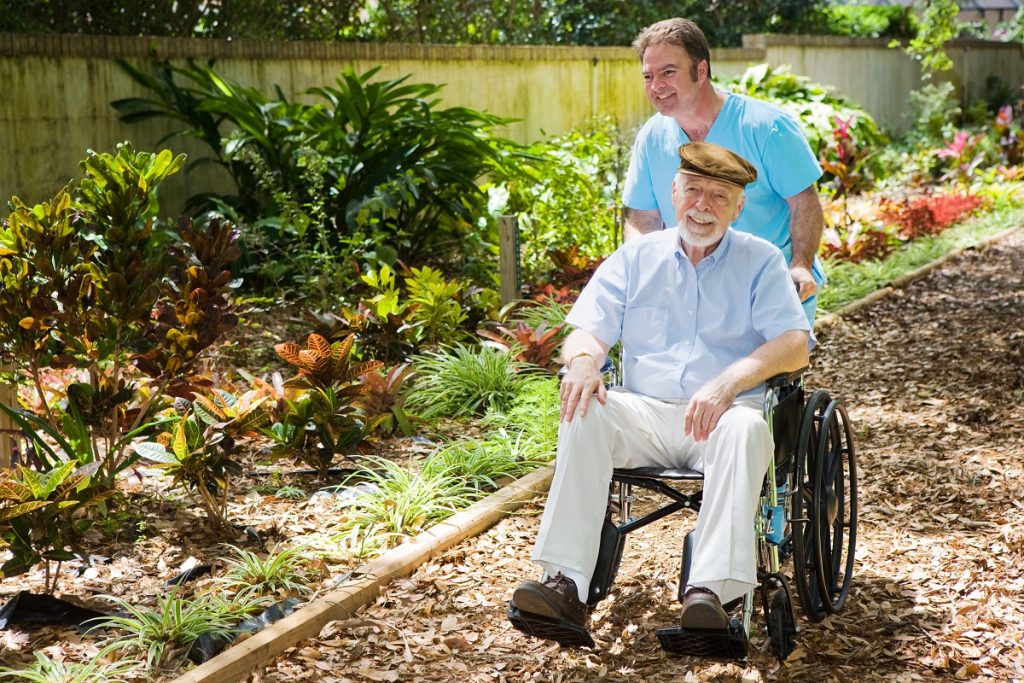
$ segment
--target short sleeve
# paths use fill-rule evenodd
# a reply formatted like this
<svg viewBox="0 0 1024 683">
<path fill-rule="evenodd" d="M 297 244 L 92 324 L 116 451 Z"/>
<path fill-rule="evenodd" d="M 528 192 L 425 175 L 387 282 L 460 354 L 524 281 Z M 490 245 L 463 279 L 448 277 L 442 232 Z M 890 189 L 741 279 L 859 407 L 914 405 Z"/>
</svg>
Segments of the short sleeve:
<svg viewBox="0 0 1024 683">
<path fill-rule="evenodd" d="M 768 181 L 777 193 L 784 198 L 789 198 L 808 188 L 820 178 L 822 170 L 797 122 L 787 114 L 781 114 L 775 120 L 765 145 L 762 157 Z"/>
<path fill-rule="evenodd" d="M 650 130 L 646 125 L 638 133 L 631 152 L 630 162 L 624 184 L 622 196 L 622 202 L 624 206 L 638 210 L 652 210 L 659 209 L 653 183 L 651 162 L 648 156 L 648 147 L 647 142 L 650 136 Z"/>
<path fill-rule="evenodd" d="M 811 332 L 810 325 L 788 271 L 782 252 L 773 246 L 754 282 L 752 300 L 752 319 L 754 328 L 766 341 L 770 341 L 789 331 L 798 330 Z M 808 349 L 812 349 L 817 342 L 811 333 Z"/>
<path fill-rule="evenodd" d="M 626 263 L 621 249 L 615 252 L 598 267 L 590 281 L 584 288 L 566 318 L 566 322 L 572 326 L 586 331 L 610 347 L 618 341 L 621 335 L 624 316 L 628 275 Z"/>
</svg>

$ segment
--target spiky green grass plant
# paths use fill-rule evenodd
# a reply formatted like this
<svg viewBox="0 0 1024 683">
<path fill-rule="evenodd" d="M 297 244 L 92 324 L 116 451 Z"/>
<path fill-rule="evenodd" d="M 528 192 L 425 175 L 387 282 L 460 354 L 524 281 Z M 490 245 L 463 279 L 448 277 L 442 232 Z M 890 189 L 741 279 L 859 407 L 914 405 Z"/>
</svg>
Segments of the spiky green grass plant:
<svg viewBox="0 0 1024 683">
<path fill-rule="evenodd" d="M 141 667 L 140 661 L 124 660 L 113 662 L 106 662 L 98 658 L 88 662 L 70 663 L 55 660 L 38 650 L 35 654 L 36 660 L 30 667 L 20 670 L 8 668 L 0 668 L 0 681 L 27 681 L 33 683 L 127 683 L 132 680 L 137 680 L 133 676 Z"/>
<path fill-rule="evenodd" d="M 381 458 L 367 458 L 368 467 L 355 475 L 361 481 L 371 483 L 374 487 L 347 504 L 347 509 L 339 526 L 343 533 L 357 529 L 361 536 L 379 535 L 391 544 L 405 536 L 412 535 L 433 524 L 446 518 L 480 498 L 482 494 L 462 477 L 444 470 L 429 472 L 420 472 Z"/>
<path fill-rule="evenodd" d="M 256 553 L 228 544 L 228 546 L 235 556 L 224 559 L 227 569 L 223 576 L 216 578 L 218 584 L 232 591 L 250 589 L 260 594 L 297 595 L 309 592 L 308 579 L 303 569 L 304 561 L 298 548 L 287 549 L 279 553 L 271 553 L 262 558 Z"/>
<path fill-rule="evenodd" d="M 521 430 L 510 431 L 500 428 L 483 440 L 472 439 L 453 442 L 437 450 L 425 461 L 422 471 L 424 475 L 444 474 L 462 479 L 468 486 L 481 491 L 496 488 L 499 480 L 505 478 L 516 478 L 544 463 L 550 458 L 550 452 L 541 444 Z"/>
<path fill-rule="evenodd" d="M 109 638 L 104 642 L 101 655 L 124 651 L 130 656 L 144 655 L 147 667 L 155 669 L 177 663 L 197 639 L 205 635 L 226 637 L 231 634 L 237 621 L 267 603 L 266 599 L 253 597 L 251 592 L 245 592 L 231 599 L 209 593 L 201 594 L 190 600 L 179 596 L 176 591 L 159 597 L 156 608 L 135 605 L 117 597 L 108 597 L 124 614 L 97 619 L 92 629 L 113 629 L 123 633 Z"/>
<path fill-rule="evenodd" d="M 444 417 L 461 417 L 481 414 L 493 409 L 504 410 L 511 404 L 520 388 L 528 381 L 532 366 L 515 360 L 507 350 L 483 346 L 473 348 L 458 344 L 413 357 L 412 366 L 416 376 L 415 385 L 408 396 L 406 405 L 409 411 L 429 420 Z"/>
</svg>

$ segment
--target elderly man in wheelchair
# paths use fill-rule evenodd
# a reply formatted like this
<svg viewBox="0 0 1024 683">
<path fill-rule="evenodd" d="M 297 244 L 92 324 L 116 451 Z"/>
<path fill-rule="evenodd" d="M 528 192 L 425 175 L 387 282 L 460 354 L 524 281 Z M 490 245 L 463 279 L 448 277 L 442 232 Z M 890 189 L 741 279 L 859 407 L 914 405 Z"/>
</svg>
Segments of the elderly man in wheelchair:
<svg viewBox="0 0 1024 683">
<path fill-rule="evenodd" d="M 764 413 L 766 381 L 770 380 L 772 403 L 803 393 L 797 381 L 815 341 L 779 250 L 768 242 L 729 227 L 743 208 L 745 186 L 756 178 L 756 169 L 743 158 L 712 143 L 696 142 L 680 147 L 680 167 L 672 185 L 679 230 L 666 230 L 629 241 L 601 265 L 566 319 L 575 328 L 564 344 L 566 371 L 561 384 L 561 421 L 555 473 L 532 558 L 546 571 L 542 581 L 525 581 L 513 592 L 508 618 L 520 631 L 570 646 L 594 644 L 586 628 L 590 608 L 607 594 L 622 552 L 625 533 L 682 508 L 699 511 L 695 528 L 686 538 L 679 594 L 682 604 L 679 627 L 658 631 L 664 647 L 677 653 L 729 657 L 745 657 L 752 595 L 761 588 L 776 654 L 786 657 L 794 630 L 789 592 L 778 566 L 780 555 L 796 554 L 799 571 L 827 574 L 822 564 L 835 571 L 822 581 L 798 581 L 801 598 L 813 603 L 812 619 L 838 608 L 833 541 L 831 508 L 845 507 L 852 450 L 847 431 L 822 428 L 824 396 L 817 396 L 812 416 L 797 427 L 784 448 L 819 442 L 838 453 L 820 479 L 841 486 L 806 492 L 806 468 L 821 465 L 812 452 L 783 457 Z M 613 524 L 609 510 L 609 484 L 614 481 L 666 493 L 672 504 L 642 520 Z M 621 341 L 624 385 L 607 390 L 601 370 L 611 346 Z M 689 495 L 677 492 L 665 480 L 703 480 L 703 490 Z M 826 534 L 808 533 L 811 510 L 829 518 L 818 522 Z M 742 624 L 726 610 L 743 603 Z M 631 498 L 620 485 L 620 503 L 627 504 Z M 839 523 L 853 535 L 845 511 Z M 794 507 L 809 518 L 793 520 Z"/>
</svg>

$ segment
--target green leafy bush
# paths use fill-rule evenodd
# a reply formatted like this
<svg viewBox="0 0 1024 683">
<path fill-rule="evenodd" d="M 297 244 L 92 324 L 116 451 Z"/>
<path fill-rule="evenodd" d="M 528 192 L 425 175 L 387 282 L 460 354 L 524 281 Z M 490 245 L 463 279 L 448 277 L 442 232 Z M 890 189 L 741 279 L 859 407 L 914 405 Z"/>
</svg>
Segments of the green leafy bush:
<svg viewBox="0 0 1024 683">
<path fill-rule="evenodd" d="M 421 473 L 388 460 L 379 458 L 367 458 L 367 465 L 346 481 L 358 481 L 370 488 L 347 504 L 339 526 L 344 531 L 353 531 L 364 538 L 376 536 L 378 541 L 390 545 L 397 544 L 404 536 L 411 535 L 447 517 L 481 497 L 481 493 L 462 476 L 440 469 Z"/>
<path fill-rule="evenodd" d="M 258 250 L 252 263 L 292 264 L 292 275 L 314 280 L 322 261 L 343 262 L 350 257 L 373 265 L 394 264 L 400 254 L 408 263 L 451 263 L 459 267 L 476 259 L 476 251 L 487 248 L 475 221 L 485 213 L 486 198 L 476 183 L 485 176 L 505 176 L 516 145 L 493 135 L 493 129 L 507 120 L 462 107 L 440 108 L 440 85 L 407 83 L 408 77 L 376 82 L 378 67 L 361 74 L 346 70 L 332 87 L 313 88 L 302 95 L 318 100 L 313 104 L 288 101 L 278 88 L 274 98 L 219 76 L 210 66 L 176 66 L 156 62 L 148 72 L 123 64 L 130 75 L 154 94 L 152 99 L 132 98 L 112 103 L 128 122 L 163 116 L 181 122 L 180 134 L 200 137 L 234 178 L 240 193 L 234 197 L 199 197 L 196 206 L 229 207 L 254 228 L 246 236 L 247 246 Z M 254 242 L 255 230 L 260 230 L 264 239 Z"/>
<path fill-rule="evenodd" d="M 443 473 L 461 478 L 472 488 L 480 490 L 494 490 L 501 479 L 517 478 L 547 462 L 553 453 L 544 445 L 521 429 L 508 430 L 500 428 L 484 439 L 470 439 L 457 441 L 441 448 L 431 455 L 424 463 L 422 471 L 426 475 Z"/>
<path fill-rule="evenodd" d="M 188 650 L 197 639 L 203 636 L 229 637 L 234 631 L 234 627 L 240 616 L 258 610 L 268 600 L 253 597 L 250 592 L 243 592 L 231 599 L 208 593 L 199 594 L 192 599 L 186 599 L 174 592 L 158 597 L 156 607 L 139 606 L 121 598 L 107 597 L 124 614 L 97 619 L 92 629 L 114 629 L 124 633 L 107 639 L 101 651 L 101 655 L 124 652 L 130 655 L 144 655 L 146 664 L 150 669 L 171 668 L 183 661 Z"/>
<path fill-rule="evenodd" d="M 144 424 L 165 391 L 182 382 L 201 351 L 236 322 L 225 295 L 236 285 L 226 267 L 239 254 L 233 245 L 236 234 L 229 225 L 214 222 L 202 229 L 185 222 L 175 230 L 158 223 L 156 190 L 162 181 L 182 167 L 185 157 L 136 151 L 124 142 L 114 155 L 91 152 L 82 163 L 84 177 L 49 201 L 30 207 L 15 197 L 0 232 L 0 361 L 10 364 L 32 381 L 47 424 L 58 431 L 68 423 L 49 405 L 40 377 L 44 368 L 82 368 L 87 380 L 68 387 L 65 414 L 86 427 L 89 435 L 76 434 L 76 456 L 86 453 L 102 461 L 94 479 L 111 488 L 118 473 L 132 462 L 127 436 Z M 133 365 L 149 376 L 148 380 L 133 370 Z M 140 383 L 148 383 L 147 391 L 140 391 Z"/>
<path fill-rule="evenodd" d="M 874 38 L 883 37 L 909 38 L 915 34 L 916 24 L 911 8 L 897 5 L 887 6 L 853 5 L 829 5 L 821 10 L 824 20 L 823 32 L 831 35 Z"/>
<path fill-rule="evenodd" d="M 555 453 L 560 417 L 559 389 L 560 379 L 556 377 L 532 376 L 519 389 L 506 410 L 492 410 L 486 417 L 485 423 L 502 427 L 511 433 L 521 430 L 535 445 L 549 457 Z"/>
<path fill-rule="evenodd" d="M 584 257 L 595 258 L 609 255 L 622 240 L 621 217 L 617 208 L 628 162 L 629 144 L 611 117 L 605 116 L 591 119 L 567 133 L 530 146 L 528 150 L 535 159 L 523 168 L 524 175 L 489 188 L 489 208 L 493 215 L 514 214 L 519 216 L 523 281 L 530 282 L 547 275 L 549 268 L 545 258 L 549 252 L 574 248 Z"/>
<path fill-rule="evenodd" d="M 483 413 L 491 409 L 506 409 L 528 378 L 529 365 L 515 359 L 509 351 L 485 346 L 473 348 L 458 344 L 413 357 L 411 361 L 417 380 L 407 398 L 407 405 L 411 411 L 427 419 L 443 417 L 466 417 Z"/>
<path fill-rule="evenodd" d="M 373 415 L 369 420 L 360 401 L 368 391 L 362 378 L 380 369 L 383 364 L 378 361 L 354 362 L 349 358 L 355 339 L 354 334 L 332 344 L 320 335 L 310 334 L 305 349 L 294 343 L 282 343 L 274 347 L 280 357 L 298 369 L 299 375 L 287 381 L 285 385 L 301 392 L 296 398 L 287 400 L 285 412 L 281 420 L 264 432 L 276 442 L 273 452 L 277 457 L 289 455 L 314 467 L 325 477 L 337 454 L 350 455 L 353 450 L 375 426 L 374 421 L 386 419 L 386 415 Z"/>
<path fill-rule="evenodd" d="M 128 660 L 109 662 L 98 659 L 79 663 L 67 663 L 52 658 L 39 650 L 34 653 L 36 659 L 35 663 L 27 669 L 18 670 L 7 668 L 0 668 L 0 681 L 27 681 L 31 683 L 130 683 L 138 679 L 134 676 L 139 668 L 139 662 Z"/>
<path fill-rule="evenodd" d="M 41 562 L 45 563 L 44 589 L 49 592 L 55 588 L 62 562 L 75 558 L 72 551 L 91 522 L 84 513 L 101 502 L 111 492 L 92 485 L 91 478 L 99 466 L 98 461 L 81 468 L 73 460 L 42 472 L 23 467 L 0 472 L 0 547 L 9 550 L 12 556 L 0 568 L 0 576 L 5 578 L 25 573 Z M 51 572 L 51 562 L 57 562 L 56 570 Z"/>
<path fill-rule="evenodd" d="M 342 306 L 337 312 L 311 315 L 319 334 L 329 339 L 339 339 L 354 334 L 358 348 L 355 352 L 371 353 L 374 358 L 392 362 L 400 362 L 417 351 L 443 344 L 455 343 L 467 339 L 474 326 L 494 311 L 497 295 L 493 290 L 472 286 L 468 280 L 446 278 L 439 270 L 426 266 L 422 268 L 403 268 L 400 273 L 385 265 L 377 269 L 369 269 L 359 277 L 364 293 L 355 296 L 358 302 L 355 307 Z"/>
<path fill-rule="evenodd" d="M 275 594 L 285 597 L 308 593 L 310 589 L 307 584 L 308 580 L 302 568 L 305 561 L 296 547 L 277 553 L 270 553 L 265 557 L 261 557 L 255 553 L 232 545 L 228 545 L 234 556 L 225 559 L 227 569 L 223 576 L 217 578 L 217 584 L 233 591 L 244 590 L 252 590 L 260 594 Z"/>
</svg>

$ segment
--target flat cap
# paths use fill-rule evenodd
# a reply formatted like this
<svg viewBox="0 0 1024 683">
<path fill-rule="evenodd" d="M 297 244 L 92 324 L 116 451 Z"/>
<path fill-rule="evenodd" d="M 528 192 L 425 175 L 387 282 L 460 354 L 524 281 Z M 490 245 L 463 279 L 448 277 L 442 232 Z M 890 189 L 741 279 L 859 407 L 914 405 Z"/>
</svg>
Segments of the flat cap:
<svg viewBox="0 0 1024 683">
<path fill-rule="evenodd" d="M 717 144 L 702 141 L 684 144 L 679 147 L 680 162 L 679 171 L 687 174 L 706 177 L 723 181 L 742 188 L 757 179 L 757 169 L 744 158 Z"/>
</svg>

